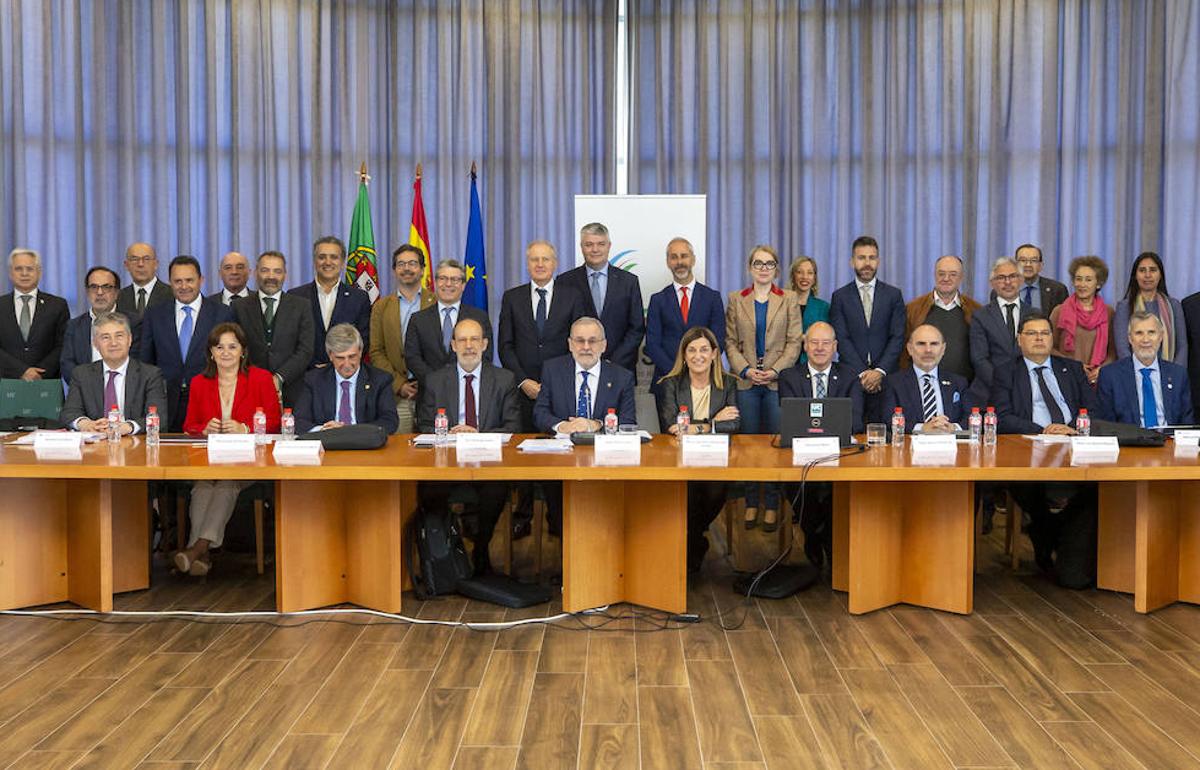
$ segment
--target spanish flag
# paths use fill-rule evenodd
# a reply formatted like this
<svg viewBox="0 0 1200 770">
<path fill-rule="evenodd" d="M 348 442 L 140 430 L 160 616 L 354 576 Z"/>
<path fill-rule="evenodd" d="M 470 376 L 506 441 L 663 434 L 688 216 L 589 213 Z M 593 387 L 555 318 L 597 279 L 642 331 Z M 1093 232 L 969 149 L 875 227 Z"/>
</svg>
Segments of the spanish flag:
<svg viewBox="0 0 1200 770">
<path fill-rule="evenodd" d="M 422 197 L 421 177 L 422 173 L 421 165 L 418 163 L 414 185 L 414 198 L 409 237 L 408 242 L 422 251 L 424 255 L 424 271 L 422 283 L 423 288 L 433 290 L 433 266 L 431 257 L 430 242 Z"/>
</svg>

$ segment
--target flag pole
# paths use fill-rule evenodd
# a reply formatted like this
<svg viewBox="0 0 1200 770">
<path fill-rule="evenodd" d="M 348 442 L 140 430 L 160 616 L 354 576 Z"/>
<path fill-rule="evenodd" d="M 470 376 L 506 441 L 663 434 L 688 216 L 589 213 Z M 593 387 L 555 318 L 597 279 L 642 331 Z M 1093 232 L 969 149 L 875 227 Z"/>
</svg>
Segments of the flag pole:
<svg viewBox="0 0 1200 770">
<path fill-rule="evenodd" d="M 361 182 L 365 184 L 369 184 L 370 177 L 368 176 L 365 162 L 364 160 L 361 164 L 358 174 Z"/>
</svg>

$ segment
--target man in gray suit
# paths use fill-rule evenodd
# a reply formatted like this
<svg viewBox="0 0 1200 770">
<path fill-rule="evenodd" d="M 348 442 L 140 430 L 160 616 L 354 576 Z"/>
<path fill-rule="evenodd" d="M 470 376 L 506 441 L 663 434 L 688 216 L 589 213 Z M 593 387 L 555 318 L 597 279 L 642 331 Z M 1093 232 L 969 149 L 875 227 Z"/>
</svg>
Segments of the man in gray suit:
<svg viewBox="0 0 1200 770">
<path fill-rule="evenodd" d="M 286 278 L 286 260 L 282 252 L 265 251 L 257 258 L 256 271 L 257 290 L 232 304 L 233 314 L 247 336 L 250 364 L 269 370 L 274 375 L 277 387 L 283 395 L 283 404 L 290 406 L 294 404 L 303 386 L 303 377 L 313 356 L 314 322 L 309 303 L 299 296 L 281 291 Z"/>
<path fill-rule="evenodd" d="M 990 281 L 993 290 L 991 301 L 974 314 L 969 334 L 970 355 L 976 378 L 972 389 L 982 401 L 988 403 L 996 369 L 1020 355 L 1017 339 L 1017 331 L 1021 318 L 1031 312 L 1031 308 L 1020 300 L 1021 275 L 1016 261 L 1009 257 L 1000 257 L 992 266 Z"/>
<path fill-rule="evenodd" d="M 158 368 L 130 358 L 129 354 L 132 343 L 132 332 L 129 321 L 123 314 L 113 312 L 98 316 L 92 326 L 92 343 L 101 354 L 100 360 L 74 366 L 68 396 L 59 416 L 60 422 L 76 430 L 105 432 L 108 427 L 108 411 L 114 403 L 122 414 L 121 435 L 144 432 L 144 419 L 150 407 L 156 407 L 162 426 L 167 425 L 167 401 L 164 380 Z"/>
</svg>

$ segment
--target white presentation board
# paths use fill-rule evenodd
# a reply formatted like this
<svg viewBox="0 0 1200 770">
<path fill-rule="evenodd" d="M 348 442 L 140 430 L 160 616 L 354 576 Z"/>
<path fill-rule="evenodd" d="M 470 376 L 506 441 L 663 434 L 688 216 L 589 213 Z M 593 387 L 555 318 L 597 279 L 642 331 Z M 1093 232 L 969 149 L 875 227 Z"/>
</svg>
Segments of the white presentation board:
<svg viewBox="0 0 1200 770">
<path fill-rule="evenodd" d="M 666 245 L 673 237 L 684 237 L 692 243 L 696 258 L 694 273 L 698 281 L 704 282 L 706 261 L 706 195 L 576 195 L 575 200 L 575 236 L 583 225 L 598 221 L 608 227 L 611 241 L 610 262 L 616 268 L 627 269 L 638 276 L 643 296 L 643 307 L 648 306 L 650 296 L 671 282 L 672 278 L 665 261 Z M 572 266 L 584 264 L 576 237 Z"/>
</svg>

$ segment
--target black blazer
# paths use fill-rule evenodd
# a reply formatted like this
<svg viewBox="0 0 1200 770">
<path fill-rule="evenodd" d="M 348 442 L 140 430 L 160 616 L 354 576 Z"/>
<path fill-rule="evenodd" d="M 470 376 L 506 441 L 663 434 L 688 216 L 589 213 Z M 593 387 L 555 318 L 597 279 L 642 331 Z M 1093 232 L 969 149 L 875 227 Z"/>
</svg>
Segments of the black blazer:
<svg viewBox="0 0 1200 770">
<path fill-rule="evenodd" d="M 354 395 L 354 401 L 356 424 L 378 424 L 389 434 L 394 433 L 399 425 L 391 374 L 363 363 L 360 369 Z M 337 419 L 336 407 L 338 395 L 336 371 L 331 367 L 325 367 L 308 371 L 303 378 L 294 410 L 297 432 L 306 432 L 317 426 Z M 244 304 L 239 300 L 236 304 Z"/>
<path fill-rule="evenodd" d="M 1195 406 L 1200 405 L 1200 291 L 1183 299 L 1181 303 L 1185 318 L 1188 347 L 1188 360 L 1186 364 L 1188 369 L 1192 404 Z M 1175 333 L 1180 334 L 1178 328 Z"/>
<path fill-rule="evenodd" d="M 60 364 L 63 342 L 70 317 L 66 301 L 60 297 L 50 294 L 39 289 L 28 340 L 22 338 L 16 317 L 14 293 L 10 293 L 0 296 L 0 378 L 19 378 L 30 367 L 44 368 L 43 379 L 53 379 L 60 377 Z"/>
<path fill-rule="evenodd" d="M 923 405 L 921 395 L 921 387 L 916 369 L 910 366 L 887 378 L 884 394 L 884 417 L 890 421 L 890 416 L 897 406 L 901 407 L 905 416 L 906 433 L 912 433 L 914 427 L 923 421 Z M 945 416 L 952 422 L 964 427 L 971 405 L 968 398 L 968 381 L 960 375 L 939 368 L 937 383 L 941 396 Z"/>
<path fill-rule="evenodd" d="M 548 360 L 543 367 L 542 387 L 534 406 L 534 422 L 539 431 L 552 432 L 555 425 L 576 415 L 577 403 L 574 379 L 575 362 L 572 356 L 568 355 Z M 598 383 L 590 383 L 592 394 L 592 419 L 602 421 L 609 408 L 615 408 L 620 425 L 637 423 L 634 376 L 631 372 L 611 362 L 601 362 Z"/>
<path fill-rule="evenodd" d="M 835 362 L 830 365 L 829 380 L 826 384 L 826 396 L 830 398 L 850 398 L 852 403 L 852 432 L 861 433 L 865 431 L 864 422 L 864 392 L 859 379 L 851 367 L 840 362 Z M 791 366 L 778 375 L 778 394 L 781 399 L 786 397 L 815 398 L 808 363 Z"/>
<path fill-rule="evenodd" d="M 142 314 L 137 312 L 136 305 L 135 286 L 131 283 L 120 290 L 115 309 L 129 318 L 132 325 L 135 321 L 140 321 Z M 160 304 L 173 301 L 174 297 L 170 285 L 158 278 L 147 299 L 145 311 Z"/>
<path fill-rule="evenodd" d="M 501 432 L 514 433 L 521 431 L 521 419 L 517 399 L 516 381 L 513 374 L 505 369 L 483 362 L 480 369 L 477 396 L 477 415 L 478 429 L 483 432 Z M 429 374 L 421 387 L 415 421 L 416 430 L 425 433 L 433 432 L 437 408 L 444 408 L 451 427 L 458 423 L 458 375 L 456 363 L 451 363 Z"/>
<path fill-rule="evenodd" d="M 527 379 L 540 383 L 542 366 L 546 360 L 568 354 L 568 341 L 571 323 L 588 313 L 583 300 L 574 286 L 555 280 L 546 321 L 541 335 L 538 334 L 533 311 L 531 283 L 506 290 L 502 298 L 497 335 L 499 360 L 502 366 L 513 373 L 518 384 Z"/>
<path fill-rule="evenodd" d="M 1067 299 L 1070 293 L 1068 288 L 1062 283 L 1044 275 L 1040 275 L 1037 282 L 1037 293 L 1040 297 L 1040 308 L 1029 308 L 1030 311 L 1036 310 L 1048 317 L 1052 310 Z M 1023 300 L 1024 296 L 1025 284 L 1022 279 L 1018 299 Z M 994 302 L 997 295 L 993 289 L 990 294 L 990 301 Z"/>
<path fill-rule="evenodd" d="M 66 327 L 60 359 L 60 375 L 65 384 L 69 385 L 74 367 L 92 362 L 92 319 L 90 310 L 77 317 L 70 319 Z M 132 357 L 138 352 L 136 344 L 131 347 L 130 353 Z"/>
<path fill-rule="evenodd" d="M 690 375 L 686 372 L 678 376 L 662 379 L 660 384 L 661 392 L 658 402 L 660 431 L 667 434 L 671 425 L 676 423 L 680 406 L 686 405 L 690 415 L 692 411 Z M 709 418 L 698 420 L 693 417 L 690 421 L 696 424 L 707 424 L 711 422 L 715 433 L 738 433 L 740 429 L 740 417 L 732 420 L 712 421 L 711 417 L 727 406 L 737 406 L 737 377 L 725 371 L 724 388 L 718 388 L 715 384 L 711 386 L 710 395 Z"/>
<path fill-rule="evenodd" d="M 561 275 L 556 280 L 556 291 L 560 283 L 570 285 L 582 296 L 586 315 L 599 319 L 604 327 L 607 344 L 604 360 L 610 361 L 632 373 L 636 370 L 638 352 L 645 334 L 645 320 L 639 280 L 635 274 L 610 265 L 607 272 L 608 277 L 603 309 L 596 311 L 588 282 L 586 265 L 582 265 Z"/>
<path fill-rule="evenodd" d="M 976 376 L 976 387 L 984 394 L 990 393 L 995 371 L 1021 355 L 1015 339 L 1009 331 L 1004 312 L 994 299 L 973 314 L 969 332 L 970 357 Z M 1020 319 L 1030 312 L 1030 307 L 1019 302 L 1015 320 L 1019 327 Z"/>
<path fill-rule="evenodd" d="M 993 389 L 993 394 L 998 420 L 998 432 L 1005 433 L 1040 434 L 1043 428 L 1032 420 L 1033 406 L 1033 387 L 1023 357 L 1012 360 L 1011 365 L 997 371 Z M 1091 414 L 1096 412 L 1098 404 L 1094 391 L 1089 385 L 1081 364 L 1073 360 L 1052 355 L 1046 362 L 1056 379 L 1069 411 L 1065 418 L 1072 423 L 1080 408 L 1087 408 Z"/>
<path fill-rule="evenodd" d="M 293 405 L 299 396 L 305 374 L 313 357 L 311 347 L 314 342 L 314 322 L 309 305 L 302 297 L 280 292 L 270 334 L 266 327 L 258 292 L 252 290 L 248 296 L 232 303 L 229 307 L 245 333 L 247 338 L 250 363 L 280 376 L 283 380 L 284 402 Z"/>
<path fill-rule="evenodd" d="M 454 352 L 443 347 L 442 336 L 442 317 L 440 304 L 436 303 L 414 313 L 410 318 L 404 345 L 405 361 L 413 376 L 422 384 L 431 373 L 457 360 Z M 461 302 L 457 316 L 457 320 L 474 319 L 481 324 L 488 344 L 483 356 L 484 363 L 490 363 L 493 359 L 493 332 L 487 312 Z"/>
<path fill-rule="evenodd" d="M 363 352 L 370 350 L 370 321 L 371 303 L 369 294 L 356 286 L 343 283 L 339 285 L 338 294 L 330 320 L 330 326 L 342 323 L 352 323 L 358 330 L 363 339 Z M 313 327 L 314 341 L 310 366 L 316 366 L 330 363 L 325 348 L 325 337 L 328 330 L 324 325 L 315 281 L 291 289 L 288 293 L 309 300 Z"/>
<path fill-rule="evenodd" d="M 139 433 L 145 430 L 144 419 L 151 405 L 156 407 L 160 418 L 160 425 L 165 430 L 168 423 L 168 408 L 166 388 L 161 372 L 157 367 L 130 358 L 124 383 L 125 391 L 125 408 L 124 419 L 136 423 Z M 104 404 L 105 363 L 101 360 L 81 364 L 75 367 L 66 400 L 60 412 L 59 421 L 68 426 L 81 416 L 94 420 L 105 418 L 110 404 Z"/>
</svg>

